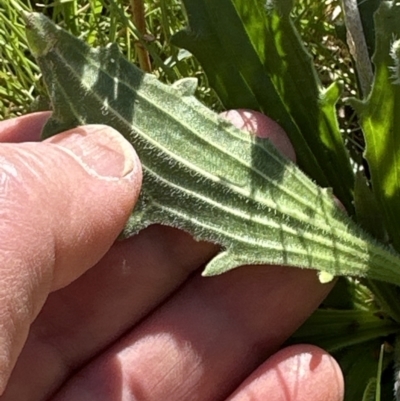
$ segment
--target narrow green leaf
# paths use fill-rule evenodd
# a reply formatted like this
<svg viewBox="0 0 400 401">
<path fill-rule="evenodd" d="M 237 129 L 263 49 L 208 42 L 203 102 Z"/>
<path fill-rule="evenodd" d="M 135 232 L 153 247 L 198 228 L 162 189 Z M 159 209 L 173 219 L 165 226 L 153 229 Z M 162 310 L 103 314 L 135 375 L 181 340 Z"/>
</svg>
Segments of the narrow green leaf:
<svg viewBox="0 0 400 401">
<path fill-rule="evenodd" d="M 375 37 L 374 14 L 378 8 L 382 0 L 367 0 L 369 1 L 361 0 L 357 1 L 362 23 L 363 27 L 364 34 L 366 41 L 370 58 L 374 54 L 375 48 Z"/>
<path fill-rule="evenodd" d="M 400 3 L 392 1 L 382 1 L 380 6 L 375 16 L 376 39 L 375 54 L 373 59 L 375 67 L 375 78 L 371 94 L 365 102 L 352 102 L 359 115 L 366 142 L 366 157 L 370 170 L 373 190 L 384 218 L 386 228 L 396 249 L 400 249 L 400 136 L 400 24 Z"/>
<path fill-rule="evenodd" d="M 381 382 L 383 367 L 383 361 L 385 349 L 385 345 L 383 344 L 382 343 L 380 351 L 379 358 L 377 373 L 376 382 L 375 401 L 380 401 L 381 399 Z"/>
<path fill-rule="evenodd" d="M 377 386 L 377 379 L 374 377 L 368 381 L 364 391 L 364 393 L 361 401 L 380 401 L 380 399 L 377 400 L 376 398 Z"/>
<path fill-rule="evenodd" d="M 368 232 L 374 235 L 374 237 L 384 242 L 387 242 L 387 234 L 385 230 L 384 223 L 382 216 L 381 210 L 373 192 L 367 184 L 364 174 L 360 172 L 356 175 L 354 198 L 357 222 Z M 400 322 L 400 304 L 398 301 L 400 298 L 400 288 L 396 285 L 372 280 L 368 280 L 367 285 L 372 290 L 375 299 L 382 311 L 390 316 L 395 322 Z"/>
<path fill-rule="evenodd" d="M 379 363 L 379 359 L 382 341 L 381 339 L 377 339 L 362 344 L 346 348 L 338 352 L 334 353 L 334 357 L 338 362 L 342 370 L 345 380 L 345 397 L 344 401 L 349 401 L 362 400 L 366 392 L 366 388 L 370 382 L 372 377 L 375 381 Z M 382 391 L 382 400 L 392 400 L 393 388 L 393 384 L 389 382 L 389 391 L 388 391 L 386 382 Z M 382 371 L 386 370 L 392 361 L 392 354 L 384 352 L 382 366 Z M 375 397 L 375 391 L 371 394 Z"/>
<path fill-rule="evenodd" d="M 337 122 L 335 106 L 341 92 L 341 86 L 336 82 L 326 90 L 321 84 L 310 57 L 293 25 L 289 15 L 292 7 L 292 0 L 268 1 L 265 7 L 265 0 L 183 0 L 189 18 L 189 27 L 173 36 L 173 43 L 190 51 L 195 55 L 203 67 L 211 85 L 216 91 L 226 108 L 248 108 L 262 111 L 280 124 L 288 134 L 296 150 L 300 167 L 320 185 L 324 187 L 332 187 L 335 194 L 343 203 L 350 213 L 352 209 L 353 174 Z"/>
<path fill-rule="evenodd" d="M 318 187 L 291 162 L 279 154 L 269 141 L 253 137 L 235 128 L 205 107 L 192 96 L 194 89 L 193 79 L 181 81 L 172 86 L 163 85 L 154 76 L 143 73 L 122 57 L 116 46 L 94 49 L 59 28 L 40 14 L 30 14 L 26 17 L 28 39 L 43 74 L 54 108 L 53 116 L 45 128 L 44 137 L 81 124 L 101 123 L 113 126 L 130 140 L 139 154 L 143 166 L 144 176 L 142 194 L 125 231 L 125 235 L 131 235 L 154 222 L 185 229 L 196 238 L 221 244 L 222 252 L 209 262 L 204 274 L 218 274 L 245 264 L 279 264 L 319 269 L 334 275 L 359 275 L 400 284 L 400 259 L 398 255 L 379 244 L 364 233 L 336 206 L 330 191 Z"/>
<path fill-rule="evenodd" d="M 291 338 L 293 342 L 299 343 L 306 342 L 310 342 L 319 346 L 330 352 L 334 352 L 347 347 L 367 342 L 374 339 L 387 336 L 392 334 L 399 333 L 400 330 L 398 325 L 388 318 L 382 318 L 368 311 L 358 310 L 334 310 L 318 309 L 313 314 L 300 328 Z"/>
<path fill-rule="evenodd" d="M 379 306 L 381 312 L 387 314 L 393 320 L 398 323 L 400 323 L 400 305 L 399 301 L 400 297 L 400 286 L 373 280 L 368 280 L 367 283 L 368 286 L 373 293 L 376 302 Z"/>
<path fill-rule="evenodd" d="M 374 193 L 369 186 L 363 173 L 359 172 L 356 176 L 354 192 L 354 203 L 356 215 L 356 219 L 360 226 L 370 233 L 376 238 L 384 242 L 387 241 L 387 235 L 384 224 L 380 207 L 375 197 Z"/>
<path fill-rule="evenodd" d="M 378 364 L 377 369 L 376 377 L 370 379 L 368 382 L 363 395 L 362 401 L 381 401 L 382 389 L 381 383 L 383 368 L 383 363 L 385 351 L 385 346 L 383 343 L 380 348 Z"/>
<path fill-rule="evenodd" d="M 368 307 L 367 303 L 372 299 L 372 295 L 368 289 L 357 281 L 348 277 L 339 277 L 336 282 L 333 288 L 320 306 L 324 309 L 338 309 L 342 310 L 351 309 L 356 309 L 367 310 Z"/>
</svg>

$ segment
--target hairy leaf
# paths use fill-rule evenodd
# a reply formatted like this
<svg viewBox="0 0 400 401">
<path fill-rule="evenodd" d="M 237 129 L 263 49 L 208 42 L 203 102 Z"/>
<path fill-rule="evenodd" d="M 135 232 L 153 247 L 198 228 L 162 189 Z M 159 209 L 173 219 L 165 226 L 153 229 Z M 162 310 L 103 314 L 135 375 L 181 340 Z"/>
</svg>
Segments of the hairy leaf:
<svg viewBox="0 0 400 401">
<path fill-rule="evenodd" d="M 189 19 L 189 27 L 173 36 L 174 43 L 191 51 L 203 66 L 211 85 L 216 91 L 226 108 L 248 108 L 262 111 L 280 124 L 288 134 L 296 150 L 300 167 L 321 186 L 332 187 L 335 194 L 343 203 L 350 213 L 352 208 L 353 175 L 336 118 L 335 105 L 341 93 L 341 86 L 337 82 L 328 88 L 323 87 L 316 72 L 310 55 L 306 50 L 290 18 L 292 0 L 217 0 L 183 0 Z"/>
<path fill-rule="evenodd" d="M 278 153 L 269 141 L 255 138 L 235 128 L 205 107 L 193 97 L 196 82 L 192 79 L 179 81 L 174 86 L 167 86 L 159 82 L 154 76 L 143 73 L 122 57 L 116 46 L 93 49 L 56 26 L 40 14 L 28 14 L 26 18 L 28 41 L 41 69 L 53 103 L 53 116 L 45 128 L 44 137 L 81 124 L 94 123 L 108 124 L 121 132 L 133 144 L 141 159 L 144 173 L 143 187 L 139 202 L 124 233 L 130 235 L 155 222 L 184 229 L 198 239 L 220 243 L 222 251 L 206 265 L 205 274 L 218 274 L 244 264 L 280 264 L 320 269 L 334 275 L 359 275 L 400 284 L 400 257 L 368 237 L 336 206 L 330 191 L 318 187 L 293 164 Z"/>
</svg>

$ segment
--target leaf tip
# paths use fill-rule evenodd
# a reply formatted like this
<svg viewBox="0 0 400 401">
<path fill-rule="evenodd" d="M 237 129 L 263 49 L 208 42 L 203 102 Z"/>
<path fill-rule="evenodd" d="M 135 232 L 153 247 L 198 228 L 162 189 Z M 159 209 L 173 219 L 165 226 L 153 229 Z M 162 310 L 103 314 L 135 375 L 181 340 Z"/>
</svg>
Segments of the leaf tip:
<svg viewBox="0 0 400 401">
<path fill-rule="evenodd" d="M 56 32 L 60 29 L 46 17 L 42 14 L 33 12 L 31 13 L 23 11 L 22 16 L 26 24 L 26 34 L 29 46 L 32 53 L 35 57 L 39 57 L 44 55 L 48 53 L 53 47 L 56 40 Z"/>
<path fill-rule="evenodd" d="M 197 78 L 187 77 L 189 78 L 184 78 L 177 81 L 172 85 L 173 88 L 177 90 L 178 93 L 182 96 L 194 96 L 197 89 L 198 83 L 198 82 Z"/>
<path fill-rule="evenodd" d="M 203 277 L 219 275 L 235 268 L 243 264 L 244 263 L 238 262 L 236 256 L 229 250 L 227 250 L 222 252 L 217 255 L 212 259 L 208 263 L 202 273 Z"/>
</svg>

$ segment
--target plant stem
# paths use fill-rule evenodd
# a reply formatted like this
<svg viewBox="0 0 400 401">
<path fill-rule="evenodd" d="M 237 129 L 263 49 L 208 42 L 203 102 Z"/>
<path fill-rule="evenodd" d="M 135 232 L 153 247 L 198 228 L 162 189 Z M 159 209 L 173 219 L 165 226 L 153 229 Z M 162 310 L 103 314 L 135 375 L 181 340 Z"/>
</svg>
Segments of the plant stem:
<svg viewBox="0 0 400 401">
<path fill-rule="evenodd" d="M 357 0 L 342 0 L 344 16 L 345 16 L 345 21 L 347 32 L 347 42 L 351 53 L 355 61 L 361 88 L 362 95 L 366 97 L 371 89 L 373 78 L 373 71 L 369 56 L 360 16 L 357 3 Z"/>
<path fill-rule="evenodd" d="M 146 33 L 146 26 L 144 6 L 144 0 L 130 0 L 130 4 L 132 16 L 132 21 L 136 27 L 143 37 Z M 151 72 L 151 65 L 149 55 L 146 49 L 140 41 L 135 42 L 135 48 L 138 56 L 140 68 L 146 72 Z"/>
</svg>

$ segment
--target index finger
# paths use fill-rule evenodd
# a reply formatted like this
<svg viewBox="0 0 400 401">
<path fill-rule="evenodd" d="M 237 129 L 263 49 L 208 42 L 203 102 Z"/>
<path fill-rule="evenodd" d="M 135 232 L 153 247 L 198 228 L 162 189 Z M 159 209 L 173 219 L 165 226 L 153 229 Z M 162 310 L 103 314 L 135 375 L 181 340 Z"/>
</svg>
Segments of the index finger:
<svg viewBox="0 0 400 401">
<path fill-rule="evenodd" d="M 41 112 L 32 113 L 22 116 L 6 120 L 0 122 L 0 142 L 7 143 L 15 143 L 24 142 L 39 141 L 41 132 L 44 125 L 51 115 L 51 111 L 45 111 Z"/>
</svg>

